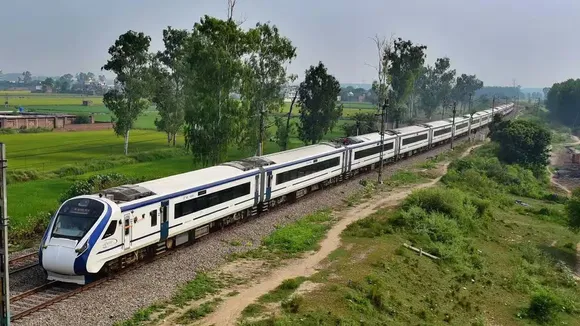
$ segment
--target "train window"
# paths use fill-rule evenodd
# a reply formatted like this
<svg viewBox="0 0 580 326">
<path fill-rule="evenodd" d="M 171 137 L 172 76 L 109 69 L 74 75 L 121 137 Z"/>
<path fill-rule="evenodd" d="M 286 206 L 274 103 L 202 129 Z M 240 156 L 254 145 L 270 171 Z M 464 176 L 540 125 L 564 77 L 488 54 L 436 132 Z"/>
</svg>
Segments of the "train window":
<svg viewBox="0 0 580 326">
<path fill-rule="evenodd" d="M 335 158 L 331 159 L 320 162 L 302 167 L 292 170 L 283 172 L 276 175 L 276 183 L 277 185 L 305 176 L 321 171 L 328 169 L 332 167 L 340 165 L 340 157 Z"/>
<path fill-rule="evenodd" d="M 127 216 L 127 218 L 125 218 L 125 226 L 124 224 L 125 231 L 125 235 L 129 235 L 130 231 L 130 220 Z"/>
<path fill-rule="evenodd" d="M 357 159 L 363 158 L 372 155 L 379 153 L 380 153 L 381 149 L 381 145 L 377 146 L 356 152 L 355 153 L 354 158 Z M 387 151 L 393 149 L 395 143 L 391 142 L 389 143 L 385 143 L 384 146 L 384 151 Z"/>
<path fill-rule="evenodd" d="M 104 234 L 102 239 L 104 239 L 109 237 L 115 234 L 117 227 L 117 222 L 118 221 L 114 220 L 110 222 L 110 223 Z"/>
<path fill-rule="evenodd" d="M 451 127 L 448 128 L 442 129 L 441 129 L 434 132 L 434 137 L 440 136 L 441 135 L 446 134 L 451 132 Z"/>
<path fill-rule="evenodd" d="M 403 139 L 402 142 L 403 145 L 406 145 L 424 140 L 428 138 L 428 136 L 425 132 L 425 134 L 420 135 Z"/>
<path fill-rule="evenodd" d="M 461 124 L 456 126 L 456 130 L 458 129 L 462 129 L 468 127 L 468 122 Z"/>
<path fill-rule="evenodd" d="M 154 210 L 150 212 L 151 224 L 152 227 L 157 225 L 157 210 Z"/>
<path fill-rule="evenodd" d="M 238 198 L 250 194 L 250 182 L 229 188 L 213 193 L 207 195 L 182 202 L 175 205 L 175 217 L 176 219 L 189 214 Z"/>
</svg>

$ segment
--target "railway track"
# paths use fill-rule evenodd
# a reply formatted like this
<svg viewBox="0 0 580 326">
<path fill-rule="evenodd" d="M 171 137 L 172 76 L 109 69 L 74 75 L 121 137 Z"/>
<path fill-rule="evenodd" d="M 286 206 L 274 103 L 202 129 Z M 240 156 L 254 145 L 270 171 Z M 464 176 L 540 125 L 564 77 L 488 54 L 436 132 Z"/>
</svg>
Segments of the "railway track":
<svg viewBox="0 0 580 326">
<path fill-rule="evenodd" d="M 38 265 L 38 253 L 34 252 L 29 254 L 17 257 L 9 260 L 9 273 L 11 274 L 26 270 L 34 267 Z"/>
<path fill-rule="evenodd" d="M 14 296 L 10 298 L 11 312 L 11 321 L 18 320 L 31 314 L 84 291 L 88 290 L 133 270 L 176 252 L 175 250 L 168 250 L 160 253 L 148 259 L 130 266 L 112 275 L 103 277 L 95 281 L 84 286 L 64 283 L 56 281 L 51 281 L 32 289 Z M 33 267 L 38 265 L 38 257 L 37 253 L 33 253 L 10 260 L 10 274 Z M 186 247 L 194 243 L 190 243 L 182 247 Z M 462 137 L 458 137 L 458 139 L 463 139 L 467 136 Z M 34 258 L 37 262 L 31 262 Z"/>
</svg>

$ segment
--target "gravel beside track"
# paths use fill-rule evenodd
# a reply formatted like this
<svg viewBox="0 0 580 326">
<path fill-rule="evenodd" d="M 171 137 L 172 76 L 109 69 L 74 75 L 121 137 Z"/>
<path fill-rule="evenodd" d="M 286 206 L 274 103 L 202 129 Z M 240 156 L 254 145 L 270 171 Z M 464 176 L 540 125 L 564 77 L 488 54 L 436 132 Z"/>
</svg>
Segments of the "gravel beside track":
<svg viewBox="0 0 580 326">
<path fill-rule="evenodd" d="M 334 187 L 313 193 L 292 204 L 279 207 L 255 219 L 209 235 L 191 246 L 179 249 L 173 254 L 131 271 L 86 292 L 81 293 L 13 323 L 15 325 L 108 325 L 130 318 L 136 310 L 171 297 L 175 292 L 180 284 L 193 279 L 197 272 L 210 270 L 218 267 L 225 262 L 228 256 L 235 252 L 247 251 L 260 245 L 261 239 L 273 231 L 277 225 L 287 224 L 317 210 L 342 205 L 344 199 L 362 188 L 359 182 L 362 179 L 377 179 L 376 171 L 357 177 Z M 34 268 L 24 273 L 20 274 L 11 279 L 11 291 L 20 291 L 43 283 L 41 268 Z M 398 170 L 415 164 L 449 149 L 448 144 L 388 166 L 383 171 L 385 179 Z M 233 246 L 229 243 L 235 239 L 244 245 Z M 457 144 L 464 142 L 466 137 L 454 141 Z M 250 241 L 252 246 L 245 245 Z"/>
</svg>

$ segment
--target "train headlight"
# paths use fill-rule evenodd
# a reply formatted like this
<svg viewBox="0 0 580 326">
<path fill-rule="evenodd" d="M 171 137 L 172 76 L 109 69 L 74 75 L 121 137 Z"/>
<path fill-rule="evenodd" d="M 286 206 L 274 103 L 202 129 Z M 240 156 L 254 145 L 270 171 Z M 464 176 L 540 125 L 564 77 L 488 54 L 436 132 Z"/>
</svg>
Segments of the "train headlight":
<svg viewBox="0 0 580 326">
<path fill-rule="evenodd" d="M 77 255 L 81 255 L 84 251 L 86 251 L 88 247 L 88 242 L 89 241 L 85 242 L 83 246 L 80 248 L 75 249 L 75 252 L 79 254 Z"/>
</svg>

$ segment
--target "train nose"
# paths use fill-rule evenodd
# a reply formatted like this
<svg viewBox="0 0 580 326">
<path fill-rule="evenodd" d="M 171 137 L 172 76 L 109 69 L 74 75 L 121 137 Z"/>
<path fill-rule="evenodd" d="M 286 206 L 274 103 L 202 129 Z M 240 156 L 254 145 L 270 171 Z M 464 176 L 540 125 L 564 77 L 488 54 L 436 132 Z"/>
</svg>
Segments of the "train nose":
<svg viewBox="0 0 580 326">
<path fill-rule="evenodd" d="M 74 275 L 74 264 L 77 254 L 75 248 L 77 241 L 68 239 L 58 238 L 53 238 L 45 245 L 48 246 L 42 250 L 42 265 L 45 270 L 56 273 L 68 275 Z"/>
</svg>

